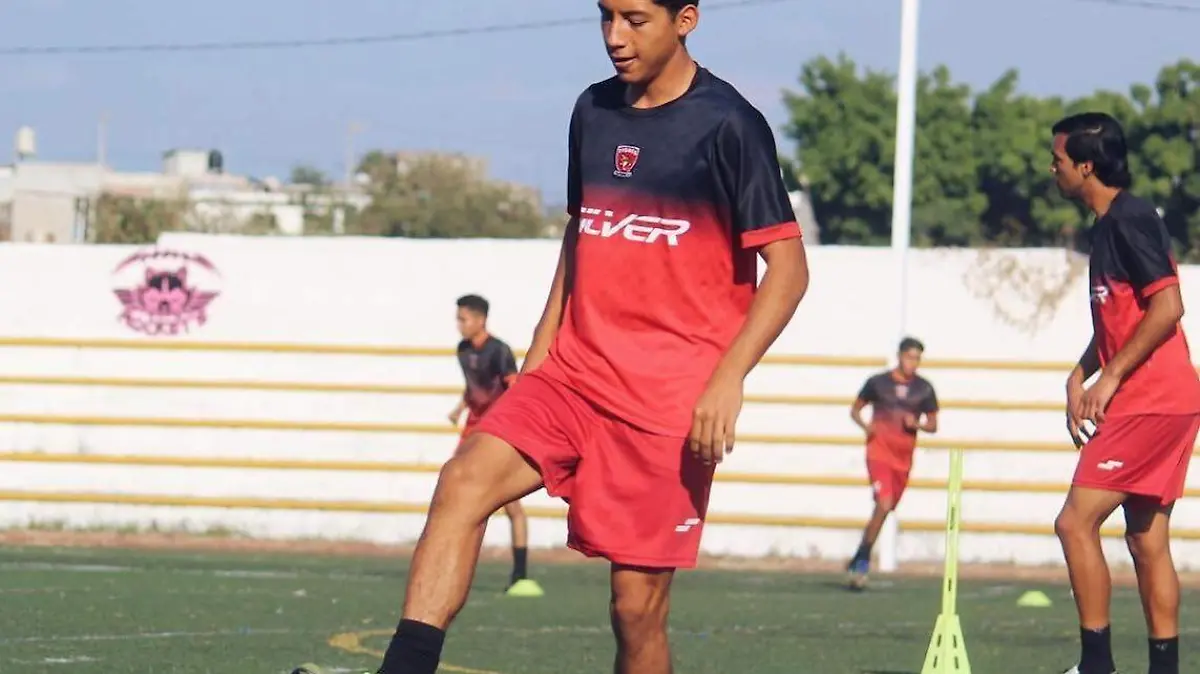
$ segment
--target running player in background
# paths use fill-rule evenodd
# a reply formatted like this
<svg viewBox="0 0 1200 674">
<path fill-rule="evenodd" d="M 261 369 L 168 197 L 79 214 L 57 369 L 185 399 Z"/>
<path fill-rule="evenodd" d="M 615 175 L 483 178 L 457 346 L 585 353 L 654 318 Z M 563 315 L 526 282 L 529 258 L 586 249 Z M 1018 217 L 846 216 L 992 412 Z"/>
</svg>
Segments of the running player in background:
<svg viewBox="0 0 1200 674">
<path fill-rule="evenodd" d="M 1060 120 L 1053 128 L 1051 169 L 1060 193 L 1085 205 L 1097 217 L 1090 231 L 1090 289 L 1093 336 L 1066 382 L 1067 428 L 1080 453 L 1073 481 L 1055 525 L 1069 572 L 1080 621 L 1081 660 L 1067 674 L 1114 674 L 1110 624 L 1111 577 L 1101 546 L 1100 527 L 1118 506 L 1123 506 L 1128 549 L 1132 555 L 1148 631 L 1149 674 L 1179 674 L 1179 583 L 1170 550 L 1169 520 L 1174 504 L 1183 494 L 1186 475 L 1200 425 L 1200 384 L 1180 321 L 1184 310 L 1170 236 L 1154 205 L 1127 192 L 1131 180 L 1124 132 L 1116 120 L 1103 113 L 1085 113 Z M 1096 425 L 1092 434 L 1082 428 L 1086 420 Z M 1085 389 L 1085 383 L 1099 372 L 1096 382 Z"/>
<path fill-rule="evenodd" d="M 484 414 L 515 381 L 518 371 L 514 354 L 509 345 L 487 332 L 489 302 L 479 295 L 467 295 L 457 299 L 457 327 L 463 339 L 457 347 L 457 355 L 466 383 L 464 394 L 449 416 L 450 421 L 457 426 L 465 410 L 468 415 L 460 436 L 464 440 L 470 435 Z M 504 510 L 511 523 L 512 539 L 513 567 L 507 592 L 511 596 L 541 596 L 543 592 L 537 582 L 527 578 L 528 519 L 518 499 L 504 505 Z"/>
<path fill-rule="evenodd" d="M 938 425 L 938 402 L 934 388 L 929 381 L 917 375 L 925 345 L 909 336 L 900 342 L 897 367 L 871 377 L 865 382 L 850 409 L 851 418 L 866 434 L 866 459 L 869 479 L 874 493 L 874 511 L 864 530 L 859 548 L 847 566 L 851 588 L 862 589 L 866 585 L 873 546 L 887 517 L 895 510 L 908 484 L 918 432 L 936 433 Z M 862 411 L 867 405 L 873 406 L 870 424 L 863 420 Z"/>
<path fill-rule="evenodd" d="M 674 570 L 696 566 L 714 469 L 732 449 L 747 376 L 789 322 L 808 287 L 808 268 L 801 234 L 782 177 L 772 130 L 764 118 L 735 88 L 695 62 L 684 44 L 700 18 L 696 0 L 599 0 L 599 27 L 616 76 L 588 87 L 576 100 L 569 127 L 568 225 L 551 287 L 519 379 L 488 413 L 441 474 L 424 531 L 414 553 L 401 620 L 384 657 L 380 674 L 435 674 L 448 627 L 465 604 L 479 553 L 481 525 L 492 510 L 542 487 L 568 502 L 568 546 L 610 562 L 610 617 L 616 643 L 615 674 L 670 674 L 673 670 L 667 627 Z M 759 257 L 767 268 L 758 284 Z"/>
</svg>

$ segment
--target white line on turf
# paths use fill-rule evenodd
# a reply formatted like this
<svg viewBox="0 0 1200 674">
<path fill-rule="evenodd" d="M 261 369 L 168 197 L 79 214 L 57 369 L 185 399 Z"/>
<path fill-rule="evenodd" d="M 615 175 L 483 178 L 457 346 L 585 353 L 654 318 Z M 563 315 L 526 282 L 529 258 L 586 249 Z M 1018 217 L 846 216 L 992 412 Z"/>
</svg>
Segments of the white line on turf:
<svg viewBox="0 0 1200 674">
<path fill-rule="evenodd" d="M 116 641 L 206 637 L 240 637 L 308 633 L 312 630 L 246 628 L 235 630 L 207 631 L 174 631 L 103 635 L 97 634 L 14 637 L 10 638 L 0 638 L 0 646 L 14 644 Z"/>
</svg>

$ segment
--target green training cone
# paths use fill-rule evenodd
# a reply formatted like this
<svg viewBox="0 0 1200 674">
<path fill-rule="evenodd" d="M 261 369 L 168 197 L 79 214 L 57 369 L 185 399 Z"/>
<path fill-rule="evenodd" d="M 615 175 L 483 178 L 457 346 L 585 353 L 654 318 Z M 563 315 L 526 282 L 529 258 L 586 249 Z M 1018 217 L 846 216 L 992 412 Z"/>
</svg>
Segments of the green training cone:
<svg viewBox="0 0 1200 674">
<path fill-rule="evenodd" d="M 532 598 L 544 596 L 544 591 L 538 583 L 531 579 L 522 579 L 513 584 L 506 592 L 508 596 L 513 597 Z"/>
<path fill-rule="evenodd" d="M 1033 590 L 1024 593 L 1017 601 L 1017 605 L 1021 607 L 1036 608 L 1044 608 L 1049 607 L 1053 604 L 1050 599 L 1044 592 Z"/>
</svg>

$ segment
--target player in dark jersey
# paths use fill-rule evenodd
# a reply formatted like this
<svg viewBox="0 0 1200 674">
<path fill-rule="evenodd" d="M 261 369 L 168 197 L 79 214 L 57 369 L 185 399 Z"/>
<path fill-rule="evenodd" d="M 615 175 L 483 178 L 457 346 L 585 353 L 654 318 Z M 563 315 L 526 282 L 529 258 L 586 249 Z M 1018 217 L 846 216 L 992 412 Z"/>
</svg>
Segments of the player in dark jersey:
<svg viewBox="0 0 1200 674">
<path fill-rule="evenodd" d="M 1081 658 L 1069 672 L 1080 674 L 1110 674 L 1116 670 L 1111 651 L 1110 618 L 1111 582 L 1099 535 L 1100 526 L 1118 506 L 1123 506 L 1128 547 L 1132 554 L 1148 630 L 1149 674 L 1179 674 L 1179 584 L 1169 547 L 1169 520 L 1175 501 L 1182 496 L 1186 475 L 1200 423 L 1200 385 L 1180 321 L 1184 311 L 1170 236 L 1154 205 L 1127 192 L 1131 183 L 1124 132 L 1116 120 L 1105 114 L 1087 113 L 1063 119 L 1053 127 L 1051 170 L 1061 193 L 1083 204 L 1097 217 L 1090 231 L 1090 288 L 1093 337 L 1066 382 L 1067 428 L 1080 453 L 1073 481 L 1055 525 L 1069 571 L 1081 627 Z M 1096 380 L 1086 388 L 1085 383 L 1098 373 Z"/>
<path fill-rule="evenodd" d="M 464 394 L 449 416 L 451 422 L 457 426 L 465 410 L 468 414 L 460 436 L 464 440 L 471 434 L 485 413 L 515 381 L 518 371 L 514 354 L 508 345 L 488 332 L 487 323 L 490 303 L 479 295 L 466 295 L 457 300 L 457 325 L 462 338 L 457 348 L 457 355 L 466 383 Z M 513 567 L 509 585 L 506 591 L 509 595 L 523 597 L 540 596 L 544 593 L 536 581 L 527 578 L 528 536 L 528 521 L 520 500 L 505 504 L 504 510 L 511 523 Z"/>
<path fill-rule="evenodd" d="M 918 431 L 936 433 L 938 425 L 938 400 L 932 383 L 916 374 L 924 351 L 924 344 L 908 336 L 899 343 L 897 367 L 870 377 L 863 385 L 851 407 L 850 417 L 866 433 L 866 460 L 868 476 L 874 493 L 874 511 L 864 530 L 859 548 L 847 566 L 851 588 L 860 589 L 866 585 L 872 549 L 886 519 L 898 504 L 907 486 L 917 440 Z M 867 424 L 862 417 L 862 411 L 868 404 L 872 409 L 871 421 Z"/>
<path fill-rule="evenodd" d="M 802 236 L 783 184 L 772 131 L 761 114 L 730 85 L 694 62 L 683 43 L 700 18 L 696 3 L 677 0 L 599 0 L 601 31 L 617 76 L 589 87 L 576 100 L 569 131 L 568 210 L 571 217 L 548 299 L 518 380 L 487 414 L 457 456 L 444 466 L 423 536 L 415 552 L 401 620 L 379 671 L 385 674 L 434 674 L 447 628 L 465 602 L 480 543 L 481 524 L 493 509 L 542 487 L 568 502 L 568 545 L 586 555 L 606 558 L 611 564 L 611 620 L 617 645 L 616 674 L 668 674 L 672 669 L 667 627 L 670 588 L 675 569 L 695 566 L 715 467 L 731 449 L 746 377 L 792 317 L 809 284 Z M 759 256 L 767 263 L 761 283 L 756 283 Z"/>
</svg>

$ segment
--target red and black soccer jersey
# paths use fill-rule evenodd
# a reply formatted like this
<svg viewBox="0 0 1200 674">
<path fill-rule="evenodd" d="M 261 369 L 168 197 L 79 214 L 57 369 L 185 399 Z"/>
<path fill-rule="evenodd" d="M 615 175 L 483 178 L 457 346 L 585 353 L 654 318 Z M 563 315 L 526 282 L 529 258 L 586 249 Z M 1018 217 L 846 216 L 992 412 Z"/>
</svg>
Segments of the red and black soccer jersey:
<svg viewBox="0 0 1200 674">
<path fill-rule="evenodd" d="M 470 413 L 474 416 L 480 415 L 500 397 L 518 371 L 514 355 L 511 349 L 505 342 L 491 335 L 477 347 L 468 340 L 461 341 L 457 349 L 457 356 L 466 381 L 466 391 L 464 399 L 468 406 Z"/>
<path fill-rule="evenodd" d="M 905 414 L 911 414 L 919 418 L 923 414 L 929 414 L 937 412 L 939 408 L 936 393 L 931 383 L 918 375 L 906 380 L 894 371 L 887 371 L 868 378 L 858 394 L 858 398 L 872 405 L 872 422 L 878 432 L 889 432 L 901 435 L 916 436 L 916 431 L 905 428 L 903 422 Z"/>
<path fill-rule="evenodd" d="M 1129 339 L 1144 316 L 1151 296 L 1161 290 L 1179 283 L 1168 231 L 1153 205 L 1122 190 L 1112 204 L 1108 212 L 1097 220 L 1091 231 L 1090 280 L 1091 308 L 1095 339 L 1101 365 L 1106 365 Z M 1200 381 L 1191 361 L 1189 346 L 1181 325 L 1177 324 L 1167 339 L 1155 348 L 1151 355 L 1122 382 L 1106 410 L 1108 415 L 1155 414 L 1190 414 L 1200 412 Z"/>
<path fill-rule="evenodd" d="M 579 225 L 568 233 L 567 244 L 572 254 L 569 293 L 558 335 L 540 372 L 570 387 L 596 405 L 636 427 L 656 433 L 683 437 L 689 432 L 693 407 L 722 355 L 741 328 L 757 287 L 757 248 L 777 240 L 801 236 L 783 183 L 772 131 L 762 115 L 729 84 L 700 67 L 687 93 L 671 102 L 652 109 L 634 109 L 624 102 L 624 85 L 615 78 L 591 86 L 577 100 L 570 123 L 568 209 Z"/>
</svg>

